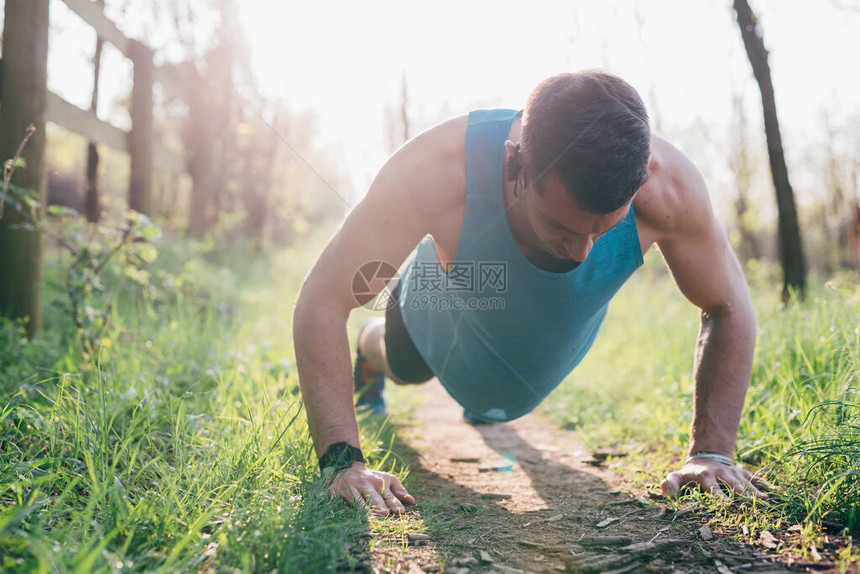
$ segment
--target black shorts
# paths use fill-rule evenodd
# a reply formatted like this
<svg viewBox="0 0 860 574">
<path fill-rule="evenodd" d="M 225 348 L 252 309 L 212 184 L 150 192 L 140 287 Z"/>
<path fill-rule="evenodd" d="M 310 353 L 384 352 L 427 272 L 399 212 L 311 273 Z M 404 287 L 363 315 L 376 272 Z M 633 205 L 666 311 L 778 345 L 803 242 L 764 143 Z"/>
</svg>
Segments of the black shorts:
<svg viewBox="0 0 860 574">
<path fill-rule="evenodd" d="M 400 279 L 398 278 L 391 292 L 392 298 L 397 302 L 386 310 L 385 319 L 385 331 L 384 338 L 387 361 L 392 373 L 402 380 L 409 383 L 422 383 L 431 379 L 435 376 L 415 346 L 405 326 L 399 304 L 400 290 Z"/>
</svg>

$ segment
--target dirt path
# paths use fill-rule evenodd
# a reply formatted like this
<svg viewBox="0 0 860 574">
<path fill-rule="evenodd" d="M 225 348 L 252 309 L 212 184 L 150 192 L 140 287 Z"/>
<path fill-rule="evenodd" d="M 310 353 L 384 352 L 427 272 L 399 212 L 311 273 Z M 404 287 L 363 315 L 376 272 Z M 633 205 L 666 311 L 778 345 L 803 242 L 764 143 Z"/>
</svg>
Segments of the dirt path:
<svg viewBox="0 0 860 574">
<path fill-rule="evenodd" d="M 395 536 L 377 540 L 372 547 L 372 570 L 386 572 L 587 572 L 785 572 L 787 568 L 757 550 L 719 537 L 700 524 L 691 513 L 678 515 L 659 501 L 621 494 L 611 473 L 584 462 L 593 458 L 572 433 L 554 429 L 536 413 L 510 423 L 474 426 L 463 421 L 461 408 L 434 382 L 415 389 L 427 399 L 417 410 L 412 426 L 401 431 L 400 452 L 412 459 L 411 489 L 421 505 L 419 513 L 432 528 L 428 535 Z"/>
</svg>

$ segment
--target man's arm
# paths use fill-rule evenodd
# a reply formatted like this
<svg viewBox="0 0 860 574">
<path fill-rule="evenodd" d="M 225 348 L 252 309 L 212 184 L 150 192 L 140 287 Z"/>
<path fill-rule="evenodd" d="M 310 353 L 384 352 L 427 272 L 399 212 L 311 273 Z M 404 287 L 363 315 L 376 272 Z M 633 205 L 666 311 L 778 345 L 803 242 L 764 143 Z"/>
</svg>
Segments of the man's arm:
<svg viewBox="0 0 860 574">
<path fill-rule="evenodd" d="M 418 136 L 392 156 L 374 179 L 366 196 L 349 215 L 325 248 L 303 283 L 294 311 L 293 332 L 300 386 L 317 455 L 321 456 L 333 443 L 344 442 L 359 448 L 359 432 L 354 409 L 351 355 L 346 326 L 349 313 L 359 305 L 352 292 L 353 275 L 363 264 L 373 261 L 383 261 L 398 267 L 417 243 L 433 228 L 432 222 L 443 214 L 453 193 L 446 191 L 457 184 L 446 165 L 452 158 L 451 138 L 457 138 L 458 120 L 452 120 Z M 415 502 L 393 475 L 368 470 L 363 463 L 355 462 L 352 467 L 338 473 L 329 490 L 334 494 L 370 506 L 383 513 L 404 511 L 401 501 Z M 369 285 L 375 294 L 383 288 L 382 281 Z"/>
<path fill-rule="evenodd" d="M 673 150 L 670 171 L 661 220 L 665 222 L 657 243 L 678 286 L 684 295 L 701 310 L 701 325 L 696 346 L 694 368 L 695 395 L 689 454 L 708 452 L 734 458 L 735 445 L 746 392 L 750 381 L 755 343 L 755 319 L 751 300 L 741 267 L 711 206 L 705 184 L 698 170 L 678 150 Z M 765 496 L 756 486 L 768 486 L 745 470 L 705 458 L 695 458 L 681 469 L 668 475 L 662 486 L 664 493 L 677 493 L 683 486 L 694 483 L 714 493 L 722 493 L 721 487 L 727 487 L 741 493 Z"/>
</svg>

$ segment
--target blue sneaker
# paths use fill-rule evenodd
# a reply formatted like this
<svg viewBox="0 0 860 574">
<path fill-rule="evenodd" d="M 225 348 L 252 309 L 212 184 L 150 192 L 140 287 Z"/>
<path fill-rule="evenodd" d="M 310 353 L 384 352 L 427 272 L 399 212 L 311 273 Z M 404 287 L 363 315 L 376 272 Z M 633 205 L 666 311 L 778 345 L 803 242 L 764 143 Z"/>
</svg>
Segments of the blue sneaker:
<svg viewBox="0 0 860 574">
<path fill-rule="evenodd" d="M 386 413 L 386 407 L 384 397 L 385 373 L 371 367 L 357 344 L 356 351 L 356 360 L 354 366 L 354 390 L 359 396 L 356 402 L 356 408 L 364 410 L 370 410 L 373 414 L 382 415 Z M 376 318 L 371 318 L 364 322 L 359 331 L 358 340 L 360 341 L 364 331 Z"/>
</svg>

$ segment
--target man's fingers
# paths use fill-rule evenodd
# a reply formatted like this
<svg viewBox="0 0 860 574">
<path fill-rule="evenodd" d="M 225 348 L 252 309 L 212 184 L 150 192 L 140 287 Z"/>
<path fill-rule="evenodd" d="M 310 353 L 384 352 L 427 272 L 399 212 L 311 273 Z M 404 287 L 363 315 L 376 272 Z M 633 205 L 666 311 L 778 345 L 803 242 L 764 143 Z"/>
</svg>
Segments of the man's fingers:
<svg viewBox="0 0 860 574">
<path fill-rule="evenodd" d="M 369 505 L 373 511 L 380 514 L 387 515 L 390 513 L 389 508 L 382 496 L 377 492 L 369 488 L 363 491 L 363 495 L 365 500 Z"/>
<path fill-rule="evenodd" d="M 349 486 L 349 490 L 351 495 L 351 500 L 353 503 L 361 508 L 367 508 L 367 503 L 365 499 L 359 491 L 355 487 Z"/>
<path fill-rule="evenodd" d="M 668 475 L 661 484 L 661 490 L 664 496 L 674 497 L 679 493 L 680 487 L 680 479 L 677 474 L 674 472 Z"/>
<path fill-rule="evenodd" d="M 774 486 L 762 478 L 756 475 L 752 475 L 750 478 L 750 482 L 757 487 L 764 490 L 770 491 L 774 490 Z"/>
<path fill-rule="evenodd" d="M 393 513 L 401 514 L 405 512 L 405 508 L 401 502 L 390 490 L 386 490 L 382 495 L 385 502 L 390 511 L 395 512 Z"/>
<path fill-rule="evenodd" d="M 391 493 L 399 499 L 409 504 L 415 504 L 415 499 L 408 492 L 396 476 L 391 475 L 387 486 Z"/>
<path fill-rule="evenodd" d="M 770 498 L 765 491 L 774 489 L 771 485 L 761 478 L 740 467 L 729 468 L 712 465 L 710 469 L 697 468 L 694 464 L 690 471 L 683 470 L 670 473 L 661 484 L 661 490 L 665 496 L 675 496 L 685 487 L 698 485 L 701 489 L 723 499 L 728 498 L 727 492 L 733 491 L 740 497 L 749 498 L 753 497 L 764 500 Z"/>
<path fill-rule="evenodd" d="M 404 502 L 414 504 L 415 500 L 406 490 L 396 476 L 382 472 L 351 468 L 338 473 L 331 478 L 328 487 L 328 491 L 332 496 L 342 498 L 364 509 L 371 509 L 375 514 L 388 515 L 392 513 L 401 514 L 405 512 Z"/>
<path fill-rule="evenodd" d="M 714 496 L 722 499 L 726 499 L 729 497 L 727 495 L 716 481 L 708 481 L 701 486 L 709 492 Z"/>
<path fill-rule="evenodd" d="M 724 477 L 720 476 L 718 480 L 726 491 L 731 490 L 738 496 L 745 499 L 750 497 L 750 495 L 756 495 L 751 491 L 755 488 L 745 479 L 737 479 L 733 477 Z"/>
<path fill-rule="evenodd" d="M 746 498 L 753 497 L 760 499 L 767 499 L 768 495 L 758 489 L 754 476 L 744 469 L 739 469 L 741 477 L 740 479 L 734 476 L 719 477 L 719 480 L 736 492 L 739 495 Z"/>
<path fill-rule="evenodd" d="M 755 486 L 760 490 L 765 490 L 769 491 L 774 490 L 774 486 L 757 474 L 752 473 L 745 469 L 742 469 L 743 475 L 751 484 Z"/>
<path fill-rule="evenodd" d="M 405 512 L 405 509 L 400 501 L 393 493 L 391 489 L 392 483 L 398 479 L 392 475 L 384 475 L 382 479 L 381 490 L 382 497 L 388 510 L 398 514 Z M 388 479 L 388 483 L 386 483 L 386 479 Z"/>
<path fill-rule="evenodd" d="M 758 489 L 752 476 L 741 481 L 733 481 L 732 486 L 734 490 L 743 496 L 747 497 L 752 496 L 756 498 L 764 500 L 769 498 L 767 494 Z"/>
</svg>

